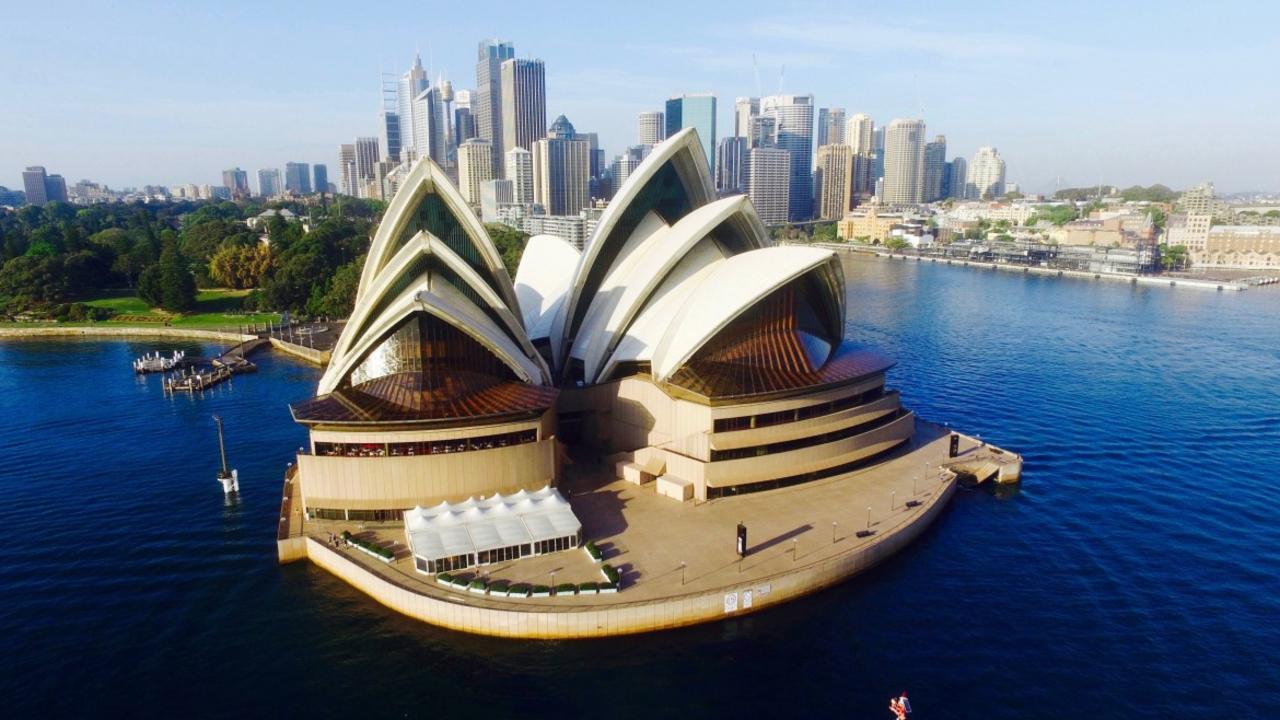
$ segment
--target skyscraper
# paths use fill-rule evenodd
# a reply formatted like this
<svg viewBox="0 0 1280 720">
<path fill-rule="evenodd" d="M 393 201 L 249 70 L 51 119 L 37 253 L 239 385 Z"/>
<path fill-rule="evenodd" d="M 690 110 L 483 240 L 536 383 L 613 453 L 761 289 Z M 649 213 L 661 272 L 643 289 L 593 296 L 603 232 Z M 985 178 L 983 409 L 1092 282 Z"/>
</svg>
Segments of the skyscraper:
<svg viewBox="0 0 1280 720">
<path fill-rule="evenodd" d="M 513 43 L 492 39 L 483 41 L 479 44 L 476 74 L 476 89 L 472 97 L 472 110 L 476 124 L 476 136 L 482 139 L 489 140 L 495 150 L 495 156 L 502 154 L 498 151 L 508 147 L 503 140 L 500 70 L 502 63 L 513 58 L 515 54 Z M 495 177 L 501 172 L 501 168 L 495 165 Z"/>
<path fill-rule="evenodd" d="M 994 147 L 981 147 L 975 154 L 973 160 L 968 169 L 968 196 L 975 199 L 997 199 L 1005 195 L 1005 162 Z"/>
<path fill-rule="evenodd" d="M 746 167 L 749 157 L 748 139 L 744 137 L 733 136 L 722 139 L 717 152 L 717 166 L 715 170 L 715 182 L 720 195 L 744 194 L 748 190 L 747 183 Z"/>
<path fill-rule="evenodd" d="M 327 166 L 324 164 L 316 164 L 312 167 L 314 180 L 313 187 L 314 191 L 320 193 L 327 193 L 329 184 L 327 176 Z"/>
<path fill-rule="evenodd" d="M 741 137 L 750 137 L 752 130 L 752 119 L 759 115 L 760 102 L 759 98 L 749 97 L 739 97 L 735 99 L 734 135 Z"/>
<path fill-rule="evenodd" d="M 285 169 L 285 188 L 287 192 L 299 195 L 310 194 L 311 190 L 310 165 L 306 163 L 287 162 Z"/>
<path fill-rule="evenodd" d="M 854 155 L 850 146 L 842 144 L 831 144 L 818 147 L 814 185 L 819 195 L 815 203 L 818 207 L 818 215 L 823 220 L 841 220 L 852 205 L 854 167 Z"/>
<path fill-rule="evenodd" d="M 514 202 L 513 185 L 511 179 L 492 179 L 480 183 L 480 199 L 481 218 L 484 223 L 498 222 L 498 205 L 509 205 Z"/>
<path fill-rule="evenodd" d="M 751 118 L 747 138 L 749 148 L 762 147 L 776 147 L 777 141 L 777 118 L 770 116 L 755 115 Z"/>
<path fill-rule="evenodd" d="M 384 110 L 381 117 L 385 145 L 388 149 L 388 158 L 398 160 L 402 157 L 401 140 L 402 136 L 401 117 L 399 113 Z"/>
<path fill-rule="evenodd" d="M 819 108 L 817 120 L 817 147 L 832 144 L 845 144 L 845 121 L 846 111 L 842 108 Z"/>
<path fill-rule="evenodd" d="M 356 195 L 362 197 L 369 197 L 368 185 L 372 181 L 378 180 L 377 169 L 380 159 L 378 140 L 376 137 L 358 137 L 355 144 L 355 175 Z"/>
<path fill-rule="evenodd" d="M 862 113 L 858 113 L 849 118 L 846 125 L 844 140 L 852 149 L 855 154 L 870 156 L 874 153 L 874 123 L 870 116 Z"/>
<path fill-rule="evenodd" d="M 924 153 L 923 202 L 933 202 L 943 199 L 943 189 L 946 182 L 946 140 L 944 135 L 937 135 L 932 142 L 926 143 Z"/>
<path fill-rule="evenodd" d="M 621 186 L 635 169 L 640 165 L 650 148 L 648 145 L 636 145 L 628 148 L 616 157 L 611 168 L 612 189 L 615 194 Z"/>
<path fill-rule="evenodd" d="M 260 197 L 267 198 L 275 197 L 281 194 L 280 174 L 278 169 L 261 169 L 257 172 L 258 182 L 258 193 Z"/>
<path fill-rule="evenodd" d="M 389 137 L 390 128 L 384 116 L 384 127 L 388 134 L 387 146 L 389 158 L 403 160 L 407 159 L 402 153 L 413 146 L 414 140 L 413 113 L 413 102 L 430 84 L 429 77 L 421 62 L 420 55 L 415 55 L 414 63 L 410 69 L 400 77 L 397 87 L 397 106 L 395 123 L 399 132 L 399 139 L 395 148 L 397 152 L 393 155 Z"/>
<path fill-rule="evenodd" d="M 29 204 L 40 206 L 45 205 L 50 199 L 47 190 L 47 172 L 43 166 L 32 166 L 26 168 L 23 174 L 23 179 L 26 199 Z"/>
<path fill-rule="evenodd" d="M 644 111 L 639 114 L 638 137 L 638 142 L 643 145 L 655 145 L 665 140 L 665 124 L 663 111 Z"/>
<path fill-rule="evenodd" d="M 872 143 L 872 149 L 875 160 L 874 167 L 874 178 L 878 181 L 883 179 L 885 174 L 885 126 L 881 126 L 873 128 Z"/>
<path fill-rule="evenodd" d="M 812 213 L 812 173 L 814 110 L 813 95 L 776 95 L 761 98 L 760 107 L 761 116 L 774 118 L 776 122 L 776 146 L 791 153 L 791 176 L 789 192 L 790 201 L 789 220 L 799 222 L 810 220 Z"/>
<path fill-rule="evenodd" d="M 894 119 L 885 130 L 885 177 L 883 202 L 887 204 L 917 204 L 922 202 L 924 197 L 924 166 L 925 124 L 923 120 Z"/>
<path fill-rule="evenodd" d="M 757 147 L 749 151 L 749 160 L 747 170 L 748 195 L 760 218 L 767 225 L 776 225 L 786 223 L 789 217 L 791 178 L 791 153 L 780 148 L 766 147 Z M 809 184 L 807 177 L 805 183 Z"/>
<path fill-rule="evenodd" d="M 665 136 L 670 137 L 684 128 L 692 127 L 696 129 L 707 159 L 709 171 L 715 169 L 716 130 L 716 97 L 710 93 L 686 94 L 666 100 L 665 125 Z"/>
<path fill-rule="evenodd" d="M 236 199 L 248 197 L 249 193 L 249 188 L 247 172 L 238 167 L 222 171 L 223 185 L 229 189 L 231 197 Z"/>
<path fill-rule="evenodd" d="M 445 108 L 440 87 L 431 86 L 419 93 L 411 105 L 413 135 L 412 144 L 412 157 L 417 158 L 429 157 L 441 167 L 448 167 L 447 128 L 445 122 Z"/>
<path fill-rule="evenodd" d="M 339 149 L 338 165 L 339 164 L 342 193 L 351 196 L 357 195 L 357 182 L 356 153 L 354 144 L 340 144 Z"/>
<path fill-rule="evenodd" d="M 517 147 L 505 153 L 505 172 L 506 178 L 512 180 L 513 202 L 519 204 L 528 205 L 534 202 L 534 178 L 533 156 L 531 151 Z"/>
<path fill-rule="evenodd" d="M 502 153 L 517 147 L 531 149 L 533 143 L 545 136 L 546 120 L 545 95 L 545 67 L 543 61 L 534 59 L 511 59 L 503 62 L 500 69 L 501 93 Z"/>
<path fill-rule="evenodd" d="M 953 158 L 947 165 L 947 197 L 963 200 L 966 194 L 969 180 L 969 163 L 962 157 Z"/>
<path fill-rule="evenodd" d="M 588 141 L 575 139 L 576 133 L 571 123 L 561 114 L 553 123 L 546 136 L 533 144 L 534 188 L 534 201 L 543 204 L 549 215 L 574 215 L 589 205 L 589 188 L 590 146 Z"/>
<path fill-rule="evenodd" d="M 492 157 L 493 147 L 488 141 L 473 137 L 459 146 L 457 155 L 458 161 L 459 189 L 464 199 L 471 205 L 478 208 L 481 200 L 480 190 L 481 184 L 492 179 Z"/>
<path fill-rule="evenodd" d="M 477 136 L 475 118 L 471 105 L 472 93 L 467 90 L 457 90 L 455 94 L 454 117 L 453 121 L 454 133 L 454 142 L 459 145 L 467 140 Z"/>
</svg>

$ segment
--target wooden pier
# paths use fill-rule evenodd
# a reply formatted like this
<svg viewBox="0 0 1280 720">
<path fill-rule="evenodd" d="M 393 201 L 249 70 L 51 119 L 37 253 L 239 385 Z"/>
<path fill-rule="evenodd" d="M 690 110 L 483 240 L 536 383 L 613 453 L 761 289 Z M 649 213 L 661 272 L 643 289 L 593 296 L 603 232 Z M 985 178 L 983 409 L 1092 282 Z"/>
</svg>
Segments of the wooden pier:
<svg viewBox="0 0 1280 720">
<path fill-rule="evenodd" d="M 269 343 L 268 339 L 259 338 L 243 342 L 217 356 L 210 361 L 210 367 L 200 367 L 192 369 L 185 369 L 164 379 L 163 388 L 165 393 L 188 392 L 193 393 L 200 392 L 230 380 L 234 375 L 256 372 L 256 365 L 247 359 L 246 355 Z"/>
</svg>

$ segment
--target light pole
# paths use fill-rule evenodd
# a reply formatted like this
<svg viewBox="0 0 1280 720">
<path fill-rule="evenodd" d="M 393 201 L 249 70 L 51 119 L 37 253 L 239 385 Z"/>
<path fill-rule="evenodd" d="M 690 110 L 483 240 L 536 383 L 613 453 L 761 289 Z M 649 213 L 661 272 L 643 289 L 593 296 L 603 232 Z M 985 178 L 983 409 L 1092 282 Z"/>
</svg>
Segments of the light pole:
<svg viewBox="0 0 1280 720">
<path fill-rule="evenodd" d="M 686 572 L 686 562 L 682 561 L 681 565 L 682 577 L 681 584 L 685 586 Z"/>
<path fill-rule="evenodd" d="M 867 508 L 867 530 L 869 530 L 870 523 L 871 519 L 871 513 L 872 509 L 869 505 Z"/>
<path fill-rule="evenodd" d="M 896 490 L 891 493 L 891 510 L 896 508 Z"/>
<path fill-rule="evenodd" d="M 798 538 L 792 538 L 793 548 L 793 563 L 797 561 L 798 543 Z"/>
<path fill-rule="evenodd" d="M 833 521 L 832 524 L 832 541 L 833 545 L 836 542 L 837 522 Z"/>
<path fill-rule="evenodd" d="M 553 569 L 550 573 L 550 577 L 551 585 L 550 589 L 553 596 L 556 594 L 556 587 L 554 579 L 555 577 L 555 572 Z"/>
</svg>

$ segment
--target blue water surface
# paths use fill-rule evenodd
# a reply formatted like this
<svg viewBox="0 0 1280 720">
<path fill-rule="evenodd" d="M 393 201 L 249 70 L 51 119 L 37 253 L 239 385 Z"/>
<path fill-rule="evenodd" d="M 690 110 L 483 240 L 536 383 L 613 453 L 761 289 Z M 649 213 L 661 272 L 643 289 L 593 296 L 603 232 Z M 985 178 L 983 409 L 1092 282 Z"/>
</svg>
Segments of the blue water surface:
<svg viewBox="0 0 1280 720">
<path fill-rule="evenodd" d="M 212 352 L 194 343 L 140 341 L 7 341 L 0 344 L 0 526 L 7 539 L 0 544 L 0 705 L 7 717 L 545 717 L 760 716 L 888 717 L 887 698 L 906 688 L 919 718 L 1280 717 L 1280 290 L 1230 293 L 1015 275 L 979 269 L 848 257 L 849 334 L 900 359 L 889 380 L 923 418 L 947 423 L 1026 456 L 1024 484 L 1016 491 L 966 490 L 918 542 L 882 566 L 841 586 L 762 614 L 673 632 L 594 641 L 528 642 L 472 637 L 401 618 L 309 564 L 276 565 L 274 545 L 282 472 L 306 433 L 291 421 L 286 405 L 312 393 L 319 372 L 274 354 L 259 354 L 260 372 L 198 397 L 163 397 L 157 377 L 135 378 L 128 360 L 149 350 Z M 241 499 L 226 504 L 216 483 L 215 412 L 226 418 L 228 450 L 241 475 Z"/>
</svg>

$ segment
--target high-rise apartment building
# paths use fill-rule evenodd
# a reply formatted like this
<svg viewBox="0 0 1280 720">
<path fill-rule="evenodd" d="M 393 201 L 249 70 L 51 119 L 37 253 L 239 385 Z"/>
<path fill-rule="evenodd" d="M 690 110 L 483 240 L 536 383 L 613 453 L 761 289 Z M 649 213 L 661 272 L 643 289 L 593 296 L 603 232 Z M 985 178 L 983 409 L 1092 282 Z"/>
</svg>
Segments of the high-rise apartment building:
<svg viewBox="0 0 1280 720">
<path fill-rule="evenodd" d="M 748 192 L 746 168 L 749 157 L 748 138 L 734 136 L 725 138 L 720 142 L 717 152 L 717 166 L 715 170 L 715 179 L 716 187 L 720 195 L 742 194 Z"/>
<path fill-rule="evenodd" d="M 356 195 L 363 197 L 369 197 L 368 187 L 370 182 L 378 180 L 377 167 L 380 161 L 379 143 L 377 137 L 358 137 L 355 144 L 355 183 Z"/>
<path fill-rule="evenodd" d="M 455 94 L 453 118 L 454 142 L 458 145 L 467 140 L 477 136 L 475 118 L 472 106 L 472 93 L 468 90 L 456 90 Z"/>
<path fill-rule="evenodd" d="M 480 190 L 481 184 L 492 179 L 492 157 L 493 147 L 488 141 L 473 137 L 458 147 L 457 155 L 458 163 L 459 190 L 466 201 L 474 207 L 479 207 L 481 198 Z"/>
<path fill-rule="evenodd" d="M 513 202 L 519 204 L 526 205 L 534 203 L 534 176 L 533 153 L 523 148 L 517 147 L 505 153 L 505 177 L 512 181 Z"/>
<path fill-rule="evenodd" d="M 735 101 L 734 128 L 734 135 L 741 137 L 751 137 L 752 129 L 752 120 L 759 115 L 760 103 L 759 98 L 749 97 L 738 97 Z"/>
<path fill-rule="evenodd" d="M 760 219 L 767 225 L 785 224 L 789 218 L 791 180 L 792 176 L 791 153 L 780 148 L 758 147 L 750 150 L 747 171 L 748 195 Z M 811 182 L 806 177 L 805 184 Z"/>
<path fill-rule="evenodd" d="M 875 153 L 874 141 L 875 127 L 872 119 L 869 115 L 858 113 L 850 117 L 846 123 L 844 138 L 844 142 L 850 146 L 855 154 L 870 156 Z"/>
<path fill-rule="evenodd" d="M 503 205 L 508 206 L 514 203 L 513 182 L 509 179 L 492 179 L 480 183 L 480 202 L 481 218 L 484 223 L 499 222 L 498 207 Z"/>
<path fill-rule="evenodd" d="M 502 153 L 517 147 L 531 149 L 533 143 L 545 136 L 546 120 L 545 93 L 545 66 L 543 61 L 534 59 L 511 59 L 503 62 L 500 69 L 502 134 Z"/>
<path fill-rule="evenodd" d="M 338 162 L 340 173 L 341 193 L 354 197 L 357 193 L 357 173 L 356 152 L 354 144 L 340 144 L 339 149 Z"/>
<path fill-rule="evenodd" d="M 968 169 L 967 190 L 967 196 L 976 199 L 997 199 L 1005 195 L 1005 162 L 994 147 L 982 147 L 977 150 Z"/>
<path fill-rule="evenodd" d="M 630 175 L 641 163 L 651 149 L 650 145 L 636 145 L 628 148 L 616 157 L 612 164 L 610 174 L 612 186 L 612 190 L 615 195 Z"/>
<path fill-rule="evenodd" d="M 874 170 L 874 176 L 877 181 L 883 180 L 885 173 L 885 126 L 881 126 L 873 128 L 872 143 L 872 152 L 875 159 Z"/>
<path fill-rule="evenodd" d="M 924 197 L 924 167 L 925 125 L 924 120 L 912 119 L 895 119 L 885 128 L 884 193 L 881 201 L 886 204 L 920 204 Z"/>
<path fill-rule="evenodd" d="M 261 169 L 257 172 L 258 184 L 258 193 L 260 197 L 267 198 L 275 197 L 280 195 L 282 190 L 280 180 L 280 174 L 278 169 Z"/>
<path fill-rule="evenodd" d="M 961 157 L 956 157 L 948 163 L 949 178 L 948 197 L 958 199 L 963 199 L 967 197 L 967 161 Z"/>
<path fill-rule="evenodd" d="M 381 117 L 384 143 L 387 149 L 389 159 L 400 160 L 402 156 L 402 125 L 400 113 L 383 110 Z"/>
<path fill-rule="evenodd" d="M 638 137 L 638 142 L 643 145 L 655 145 L 666 139 L 664 113 L 660 111 L 644 111 L 639 114 Z"/>
<path fill-rule="evenodd" d="M 327 193 L 329 184 L 327 173 L 327 166 L 324 164 L 315 164 L 312 169 L 313 171 L 313 191 L 320 193 Z"/>
<path fill-rule="evenodd" d="M 944 198 L 944 191 L 947 181 L 946 152 L 946 140 L 944 135 L 936 135 L 934 141 L 926 143 L 924 151 L 923 202 L 935 202 Z"/>
<path fill-rule="evenodd" d="M 495 157 L 509 147 L 503 140 L 502 116 L 501 67 L 502 63 L 515 57 L 514 45 L 509 42 L 492 39 L 483 41 L 479 44 L 476 74 L 476 88 L 472 96 L 472 110 L 476 124 L 476 137 L 490 141 L 495 151 Z M 495 165 L 495 178 L 503 169 Z"/>
<path fill-rule="evenodd" d="M 311 193 L 311 186 L 310 167 L 308 163 L 287 162 L 285 168 L 285 190 L 291 194 L 304 195 Z"/>
<path fill-rule="evenodd" d="M 762 147 L 776 147 L 777 141 L 777 118 L 770 116 L 756 115 L 750 119 L 749 129 L 747 134 L 749 148 Z"/>
<path fill-rule="evenodd" d="M 760 116 L 774 118 L 776 122 L 776 147 L 791 153 L 791 176 L 789 192 L 790 204 L 789 219 L 794 222 L 808 221 L 812 216 L 812 162 L 813 156 L 814 102 L 813 95 L 776 95 L 760 98 Z"/>
<path fill-rule="evenodd" d="M 845 144 L 846 112 L 844 108 L 819 108 L 817 119 L 817 148 L 830 144 Z"/>
<path fill-rule="evenodd" d="M 223 185 L 228 188 L 230 194 L 233 199 L 238 199 L 248 197 L 250 192 L 247 172 L 240 168 L 236 167 L 222 172 Z"/>
<path fill-rule="evenodd" d="M 590 145 L 588 141 L 576 139 L 576 133 L 571 123 L 562 114 L 553 122 L 546 136 L 533 144 L 534 188 L 534 202 L 542 204 L 550 215 L 574 215 L 589 205 L 590 161 Z"/>
<path fill-rule="evenodd" d="M 666 100 L 665 115 L 665 137 L 671 137 L 682 129 L 692 127 L 696 129 L 708 163 L 708 169 L 713 170 L 716 166 L 715 162 L 716 134 L 716 96 L 710 93 L 686 94 Z"/>
<path fill-rule="evenodd" d="M 814 181 L 814 186 L 819 196 L 815 200 L 819 218 L 823 220 L 840 220 L 852 208 L 854 168 L 854 155 L 850 146 L 843 144 L 830 144 L 818 147 Z"/>
</svg>

